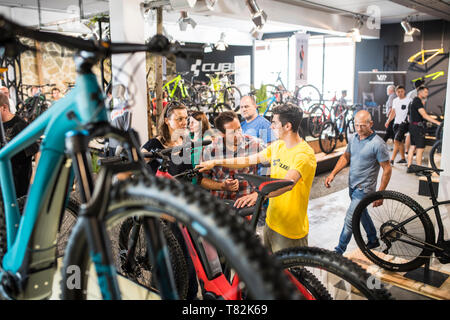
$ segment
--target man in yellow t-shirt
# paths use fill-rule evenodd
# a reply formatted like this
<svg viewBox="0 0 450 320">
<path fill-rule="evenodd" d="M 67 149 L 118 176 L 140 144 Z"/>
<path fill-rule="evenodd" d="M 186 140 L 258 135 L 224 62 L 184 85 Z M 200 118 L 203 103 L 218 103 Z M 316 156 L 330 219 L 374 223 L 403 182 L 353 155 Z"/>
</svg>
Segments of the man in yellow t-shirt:
<svg viewBox="0 0 450 320">
<path fill-rule="evenodd" d="M 245 157 L 211 160 L 199 164 L 200 172 L 209 170 L 215 166 L 222 166 L 232 168 L 242 168 L 255 163 L 271 162 L 271 178 L 288 179 L 293 180 L 294 184 L 273 192 L 268 195 L 270 199 L 264 231 L 264 244 L 273 252 L 289 247 L 302 246 L 308 246 L 307 238 L 309 229 L 307 213 L 308 200 L 317 164 L 313 149 L 299 136 L 298 132 L 302 118 L 302 111 L 296 106 L 286 104 L 274 108 L 271 129 L 279 140 L 275 141 L 267 148 L 257 154 Z M 236 200 L 235 206 L 239 208 L 255 202 L 257 194 L 252 194 Z"/>
</svg>

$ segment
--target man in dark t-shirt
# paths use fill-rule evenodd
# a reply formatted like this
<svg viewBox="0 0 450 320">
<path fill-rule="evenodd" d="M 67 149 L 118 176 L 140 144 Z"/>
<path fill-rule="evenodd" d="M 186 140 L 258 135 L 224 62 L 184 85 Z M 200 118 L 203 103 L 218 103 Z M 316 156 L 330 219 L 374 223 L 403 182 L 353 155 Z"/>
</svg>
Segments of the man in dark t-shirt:
<svg viewBox="0 0 450 320">
<path fill-rule="evenodd" d="M 416 161 L 417 165 L 422 165 L 422 158 L 425 146 L 425 126 L 424 122 L 427 121 L 434 123 L 439 126 L 440 122 L 432 118 L 425 110 L 424 105 L 426 100 L 428 96 L 428 88 L 424 86 L 417 87 L 417 96 L 412 101 L 409 106 L 409 129 L 411 141 L 411 145 L 408 152 L 408 168 L 407 173 L 410 173 L 411 171 L 409 167 L 412 163 L 415 150 L 416 152 Z"/>
<path fill-rule="evenodd" d="M 16 188 L 16 196 L 19 198 L 27 194 L 32 172 L 32 156 L 39 151 L 39 147 L 37 143 L 34 143 L 14 156 L 11 161 L 12 165 L 15 188 Z M 0 113 L 5 135 L 5 141 L 9 142 L 25 128 L 27 124 L 24 120 L 10 112 L 9 100 L 4 94 L 0 94 Z"/>
</svg>

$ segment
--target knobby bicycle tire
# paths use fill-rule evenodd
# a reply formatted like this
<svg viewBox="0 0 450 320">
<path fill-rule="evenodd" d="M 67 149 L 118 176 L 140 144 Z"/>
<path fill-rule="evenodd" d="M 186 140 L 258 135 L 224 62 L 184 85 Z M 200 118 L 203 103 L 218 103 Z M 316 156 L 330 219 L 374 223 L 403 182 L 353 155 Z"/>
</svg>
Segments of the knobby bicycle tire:
<svg viewBox="0 0 450 320">
<path fill-rule="evenodd" d="M 253 299 L 289 299 L 297 297 L 297 293 L 279 265 L 255 237 L 250 227 L 246 225 L 241 217 L 229 212 L 228 207 L 207 192 L 197 188 L 193 185 L 156 177 L 140 177 L 122 181 L 112 187 L 111 196 L 104 222 L 107 226 L 120 219 L 140 215 L 159 217 L 163 212 L 195 230 L 207 241 L 223 254 L 246 285 L 245 289 Z M 90 256 L 86 236 L 81 224 L 77 224 L 71 236 L 65 256 L 62 272 L 61 291 L 62 299 L 85 299 L 87 294 L 87 285 Z M 69 289 L 67 285 L 70 275 L 63 271 L 74 265 L 80 267 L 81 283 L 80 287 Z"/>
<path fill-rule="evenodd" d="M 312 274 L 311 272 L 306 269 L 299 267 L 293 267 L 289 271 L 309 292 L 315 300 L 333 300 L 330 294 L 317 277 Z"/>
<path fill-rule="evenodd" d="M 346 281 L 356 288 L 366 298 L 370 300 L 388 300 L 393 298 L 387 289 L 380 282 L 378 288 L 369 288 L 367 283 L 373 283 L 372 276 L 365 271 L 357 264 L 339 254 L 324 249 L 313 247 L 297 247 L 280 250 L 274 254 L 281 264 L 283 268 L 308 267 L 319 268 L 331 273 Z"/>
<path fill-rule="evenodd" d="M 125 267 L 125 261 L 121 260 L 126 257 L 123 254 L 127 252 L 132 229 L 134 223 L 133 218 L 129 218 L 124 221 L 120 227 L 119 238 L 119 247 L 120 253 L 122 274 L 136 280 L 140 284 L 150 289 L 156 288 L 155 279 L 153 278 L 152 267 L 148 262 L 147 250 L 143 228 L 140 229 L 134 255 L 132 258 L 134 260 L 132 269 Z M 181 300 L 187 297 L 189 281 L 188 268 L 184 256 L 183 251 L 178 241 L 165 222 L 160 219 L 160 225 L 169 250 L 169 256 L 174 275 L 175 283 Z"/>
<path fill-rule="evenodd" d="M 440 165 L 438 166 L 437 156 L 440 154 L 441 154 L 442 148 L 442 140 L 437 140 L 433 145 L 430 151 L 430 155 L 429 155 L 431 167 L 436 170 L 436 169 L 440 169 Z M 440 174 L 440 172 L 436 171 L 437 174 Z"/>
<path fill-rule="evenodd" d="M 379 266 L 391 271 L 401 272 L 413 270 L 424 264 L 429 258 L 432 253 L 430 249 L 422 249 L 413 260 L 403 262 L 398 259 L 391 260 L 391 257 L 386 257 L 380 254 L 381 252 L 377 254 L 372 250 L 368 248 L 365 241 L 362 236 L 361 227 L 361 218 L 365 208 L 369 208 L 372 213 L 368 216 L 375 216 L 375 210 L 379 211 L 383 205 L 391 213 L 385 222 L 381 221 L 378 217 L 374 224 L 379 221 L 384 222 L 377 228 L 377 233 L 380 243 L 388 244 L 381 239 L 382 230 L 388 230 L 402 221 L 397 221 L 395 215 L 400 216 L 400 220 L 405 221 L 401 218 L 406 215 L 405 219 L 409 217 L 401 205 L 403 205 L 410 209 L 410 215 L 418 217 L 412 221 L 420 221 L 424 234 L 422 241 L 431 244 L 435 244 L 435 236 L 433 224 L 421 205 L 407 195 L 394 191 L 385 190 L 376 192 L 369 194 L 359 202 L 353 214 L 352 225 L 353 235 L 358 246 L 366 257 Z M 391 231 L 392 236 L 387 241 L 394 245 L 402 235 L 399 233 L 393 234 Z M 383 198 L 383 204 L 377 209 L 372 207 L 373 202 Z M 391 205 L 385 203 L 389 200 L 398 202 Z M 409 233 L 405 226 L 401 230 L 402 233 Z M 401 255 L 396 255 L 389 251 L 388 254 L 397 257 Z M 390 249 L 396 249 L 393 245 Z M 418 226 L 413 229 L 417 230 Z M 410 240 L 407 236 L 405 239 Z"/>
</svg>

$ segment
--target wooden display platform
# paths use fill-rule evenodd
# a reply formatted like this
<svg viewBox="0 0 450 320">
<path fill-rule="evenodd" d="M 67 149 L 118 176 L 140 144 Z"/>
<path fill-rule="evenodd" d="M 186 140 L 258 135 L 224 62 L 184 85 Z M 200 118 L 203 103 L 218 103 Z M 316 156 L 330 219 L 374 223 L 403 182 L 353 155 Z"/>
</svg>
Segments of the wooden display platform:
<svg viewBox="0 0 450 320">
<path fill-rule="evenodd" d="M 317 164 L 316 175 L 323 173 L 323 172 L 327 172 L 332 170 L 336 164 L 339 158 L 344 152 L 346 149 L 346 141 L 340 142 L 338 141 L 336 149 L 330 154 L 326 154 L 321 151 L 318 138 L 306 137 L 307 143 L 311 146 L 315 153 Z"/>
<path fill-rule="evenodd" d="M 406 278 L 403 275 L 407 272 L 394 272 L 388 271 L 376 265 L 365 256 L 358 248 L 350 253 L 343 255 L 358 264 L 369 273 L 374 275 L 384 282 L 392 284 L 396 286 L 434 299 L 443 300 L 450 300 L 450 276 L 439 288 Z M 445 265 L 439 264 L 438 266 L 430 269 L 436 271 L 449 275 L 450 275 L 450 269 Z M 380 252 L 380 255 L 387 256 Z"/>
</svg>

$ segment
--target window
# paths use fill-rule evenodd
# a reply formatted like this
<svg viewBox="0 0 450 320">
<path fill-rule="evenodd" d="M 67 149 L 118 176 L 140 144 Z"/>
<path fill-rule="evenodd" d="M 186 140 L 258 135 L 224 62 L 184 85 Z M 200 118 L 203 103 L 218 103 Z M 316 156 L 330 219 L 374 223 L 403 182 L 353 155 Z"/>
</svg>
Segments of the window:
<svg viewBox="0 0 450 320">
<path fill-rule="evenodd" d="M 282 39 L 273 39 L 262 41 L 255 41 L 255 76 L 254 80 L 256 88 L 259 88 L 263 82 L 263 84 L 275 84 L 278 72 L 281 72 L 280 76 L 284 85 L 287 86 L 289 60 L 288 47 L 288 38 L 284 38 Z"/>
</svg>

